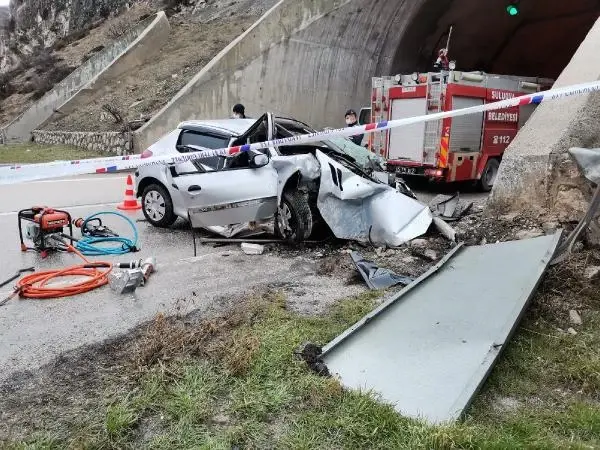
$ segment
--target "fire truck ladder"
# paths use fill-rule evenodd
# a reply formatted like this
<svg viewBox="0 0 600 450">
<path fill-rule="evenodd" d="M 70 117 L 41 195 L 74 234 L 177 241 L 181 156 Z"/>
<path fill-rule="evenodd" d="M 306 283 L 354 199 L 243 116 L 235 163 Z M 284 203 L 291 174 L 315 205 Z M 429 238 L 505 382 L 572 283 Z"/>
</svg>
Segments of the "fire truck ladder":
<svg viewBox="0 0 600 450">
<path fill-rule="evenodd" d="M 389 90 L 393 83 L 393 77 L 382 77 L 375 80 L 375 78 L 373 84 L 376 89 L 375 100 L 375 110 L 372 110 L 372 122 L 378 122 L 388 120 L 389 100 Z M 387 147 L 388 131 L 381 131 L 373 134 L 373 148 L 375 152 L 381 156 L 385 156 L 383 150 Z"/>
<path fill-rule="evenodd" d="M 435 163 L 436 157 L 439 147 L 442 128 L 442 120 L 426 122 L 425 126 L 424 145 L 424 153 L 423 155 L 425 163 Z M 444 89 L 443 76 L 439 73 L 429 73 L 427 81 L 427 114 L 437 113 L 442 111 L 442 98 Z"/>
</svg>

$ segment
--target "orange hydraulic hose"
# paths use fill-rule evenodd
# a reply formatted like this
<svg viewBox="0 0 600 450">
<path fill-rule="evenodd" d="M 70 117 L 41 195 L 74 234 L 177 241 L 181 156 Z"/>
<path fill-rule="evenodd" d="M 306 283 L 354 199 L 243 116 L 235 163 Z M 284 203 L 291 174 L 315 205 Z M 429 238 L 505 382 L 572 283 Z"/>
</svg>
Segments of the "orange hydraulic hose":
<svg viewBox="0 0 600 450">
<path fill-rule="evenodd" d="M 78 251 L 73 246 L 69 245 L 68 250 L 76 254 L 82 258 L 85 263 L 61 269 L 35 272 L 20 279 L 17 284 L 18 293 L 20 297 L 35 299 L 45 299 L 65 297 L 85 293 L 102 286 L 108 283 L 108 275 L 112 269 L 112 264 L 104 261 L 94 262 L 89 261 Z M 83 276 L 89 279 L 65 286 L 46 286 L 49 281 L 68 276 Z"/>
</svg>

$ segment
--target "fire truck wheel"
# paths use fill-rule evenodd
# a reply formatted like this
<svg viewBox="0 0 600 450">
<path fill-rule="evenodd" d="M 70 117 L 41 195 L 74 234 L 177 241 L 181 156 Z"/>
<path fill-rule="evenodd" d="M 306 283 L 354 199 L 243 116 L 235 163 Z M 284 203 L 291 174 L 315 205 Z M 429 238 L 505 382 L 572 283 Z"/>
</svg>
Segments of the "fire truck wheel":
<svg viewBox="0 0 600 450">
<path fill-rule="evenodd" d="M 489 159 L 485 167 L 479 182 L 479 186 L 482 191 L 487 192 L 491 191 L 499 170 L 500 162 L 496 159 Z"/>
<path fill-rule="evenodd" d="M 153 225 L 157 227 L 164 228 L 168 227 L 174 223 L 177 217 L 174 214 L 172 201 L 170 196 L 166 189 L 161 185 L 157 184 L 151 184 L 144 189 L 142 196 L 143 213 L 147 220 Z"/>
<path fill-rule="evenodd" d="M 285 191 L 282 197 L 282 203 L 278 210 L 277 216 L 275 222 L 276 233 L 283 238 L 291 242 L 301 242 L 309 238 L 313 230 L 313 215 L 308 200 L 307 195 L 299 191 Z"/>
</svg>

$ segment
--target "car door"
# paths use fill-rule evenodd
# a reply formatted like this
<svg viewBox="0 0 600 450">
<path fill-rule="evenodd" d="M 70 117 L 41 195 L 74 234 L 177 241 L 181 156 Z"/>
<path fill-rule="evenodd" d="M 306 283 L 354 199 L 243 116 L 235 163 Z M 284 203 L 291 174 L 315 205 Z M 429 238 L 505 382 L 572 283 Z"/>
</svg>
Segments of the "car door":
<svg viewBox="0 0 600 450">
<path fill-rule="evenodd" d="M 270 159 L 268 165 L 257 168 L 252 168 L 247 165 L 243 167 L 229 168 L 225 167 L 215 171 L 191 173 L 173 176 L 172 181 L 174 193 L 183 210 L 187 210 L 190 219 L 195 227 L 224 226 L 268 219 L 274 216 L 277 206 L 277 189 L 278 181 L 277 174 Z"/>
<path fill-rule="evenodd" d="M 275 132 L 274 119 L 272 113 L 265 113 L 242 135 L 232 141 L 231 146 L 235 146 L 268 141 L 273 139 Z M 267 153 L 264 150 L 263 153 Z"/>
</svg>

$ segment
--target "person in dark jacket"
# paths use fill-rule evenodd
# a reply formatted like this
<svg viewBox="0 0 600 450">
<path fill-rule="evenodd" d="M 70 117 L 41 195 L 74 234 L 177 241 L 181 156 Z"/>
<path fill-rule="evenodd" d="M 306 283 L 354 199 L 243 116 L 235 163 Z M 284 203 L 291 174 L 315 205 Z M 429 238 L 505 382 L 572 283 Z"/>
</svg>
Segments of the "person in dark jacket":
<svg viewBox="0 0 600 450">
<path fill-rule="evenodd" d="M 346 110 L 345 119 L 347 127 L 353 127 L 358 125 L 357 115 L 355 111 L 351 109 L 347 111 Z M 350 137 L 350 141 L 351 140 L 357 145 L 361 145 L 364 135 L 365 134 L 361 134 L 359 135 L 355 135 Z"/>
<path fill-rule="evenodd" d="M 245 107 L 241 104 L 237 104 L 233 106 L 233 117 L 236 118 L 244 119 L 246 118 L 245 113 Z"/>
</svg>

